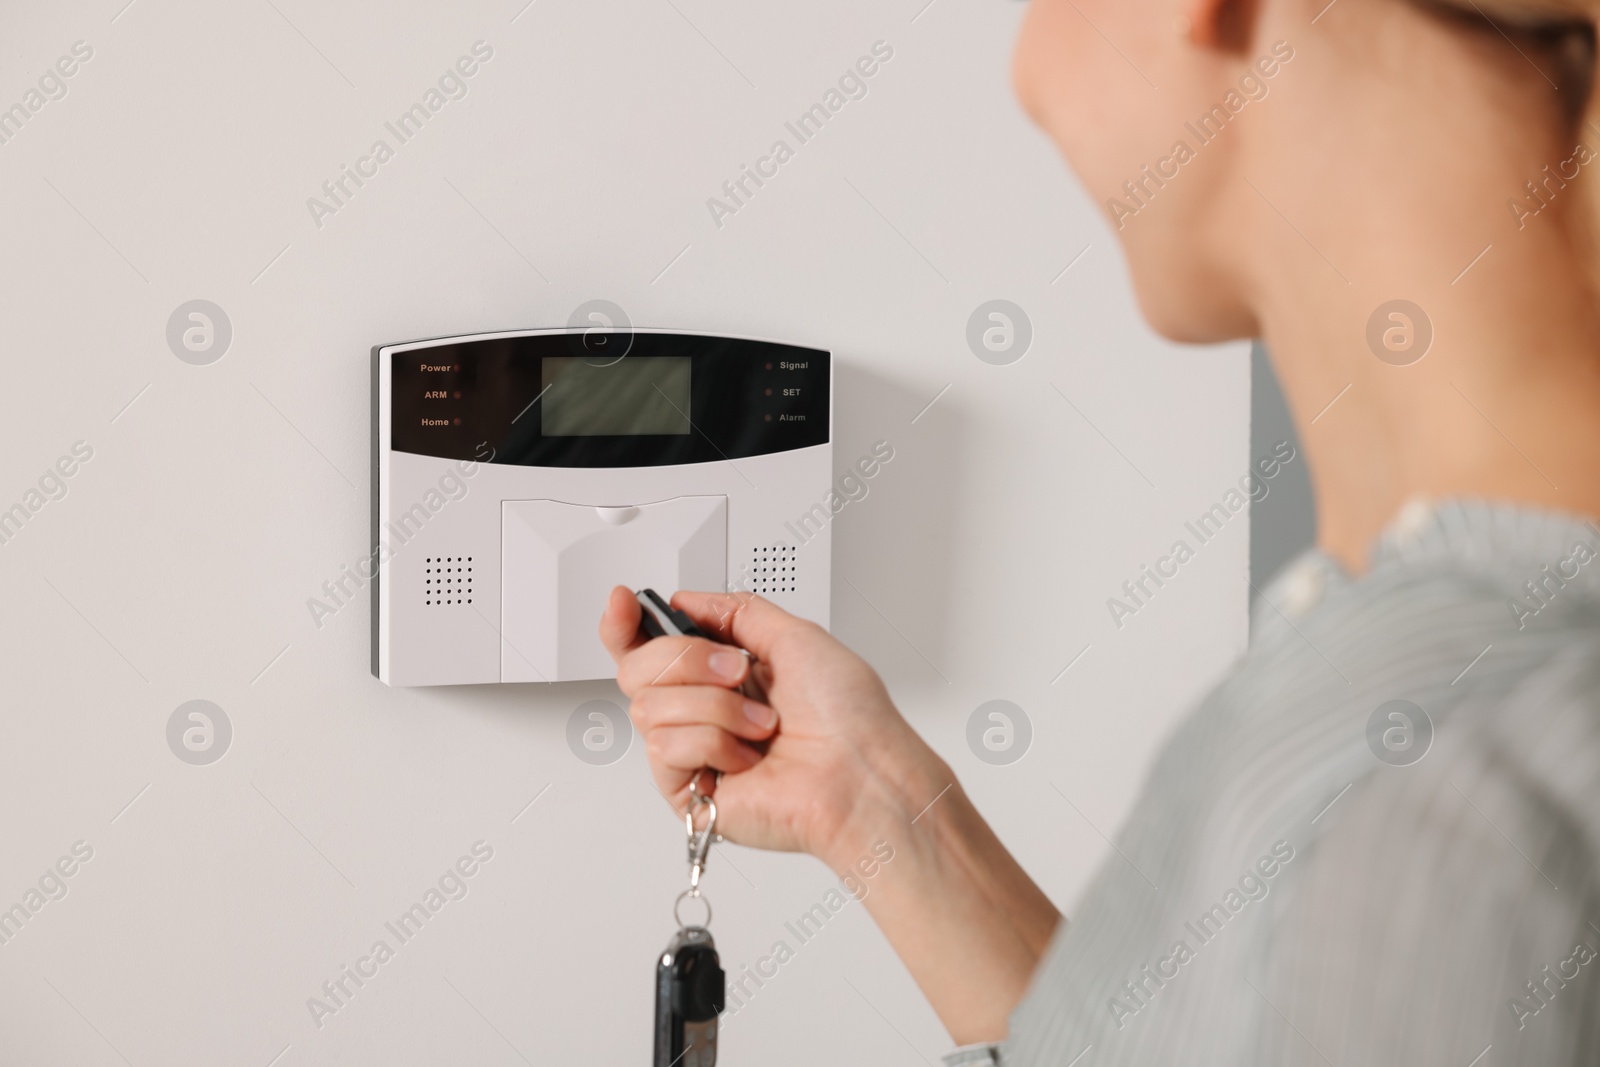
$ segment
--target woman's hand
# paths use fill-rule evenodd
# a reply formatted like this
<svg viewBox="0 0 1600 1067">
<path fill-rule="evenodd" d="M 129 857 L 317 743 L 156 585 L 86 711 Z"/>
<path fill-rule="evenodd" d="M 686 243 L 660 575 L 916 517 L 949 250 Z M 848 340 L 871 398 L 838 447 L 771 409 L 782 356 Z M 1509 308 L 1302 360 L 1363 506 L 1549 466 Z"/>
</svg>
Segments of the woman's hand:
<svg viewBox="0 0 1600 1067">
<path fill-rule="evenodd" d="M 907 822 L 953 780 L 947 768 L 900 716 L 875 671 L 821 628 L 750 594 L 678 593 L 671 604 L 689 615 L 702 630 L 733 645 L 700 638 L 668 637 L 651 640 L 639 635 L 640 607 L 627 588 L 614 588 L 601 624 L 601 637 L 619 665 L 618 685 L 631 700 L 630 715 L 643 736 L 658 790 L 682 811 L 688 799 L 690 779 L 704 766 L 727 774 L 716 788 L 719 831 L 730 840 L 753 847 L 813 853 L 838 871 L 862 854 L 868 829 L 901 815 Z M 738 691 L 753 666 L 740 647 L 754 653 L 756 679 L 768 697 L 764 703 L 750 700 Z"/>
<path fill-rule="evenodd" d="M 864 903 L 959 1043 L 999 1039 L 1059 921 L 1058 912 L 994 836 L 944 763 L 901 717 L 873 669 L 820 628 L 749 594 L 678 593 L 671 601 L 704 631 L 733 644 L 684 637 L 640 638 L 640 608 L 634 596 L 621 586 L 613 591 L 601 624 L 601 637 L 618 662 L 620 687 L 631 699 L 631 714 L 644 738 L 658 789 L 681 811 L 687 805 L 690 779 L 704 766 L 726 772 L 716 789 L 719 829 L 732 841 L 760 848 L 811 852 L 842 876 L 869 852 L 880 861 Z M 769 699 L 756 703 L 737 691 L 752 667 L 741 647 L 756 655 L 754 670 Z"/>
</svg>

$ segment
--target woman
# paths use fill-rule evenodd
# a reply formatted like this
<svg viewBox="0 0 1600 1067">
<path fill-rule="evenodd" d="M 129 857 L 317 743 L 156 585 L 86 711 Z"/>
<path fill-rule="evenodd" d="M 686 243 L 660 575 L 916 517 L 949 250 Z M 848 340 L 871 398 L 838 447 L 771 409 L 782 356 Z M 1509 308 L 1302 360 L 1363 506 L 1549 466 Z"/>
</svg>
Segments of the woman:
<svg viewBox="0 0 1600 1067">
<path fill-rule="evenodd" d="M 1580 516 L 1600 514 L 1600 323 L 1595 297 L 1598 126 L 1593 120 L 1594 9 L 1582 0 L 1461 0 L 1460 7 L 1393 0 L 1033 0 L 1015 59 L 1017 93 L 1106 210 L 1122 241 L 1145 316 L 1162 334 L 1185 343 L 1264 337 L 1307 446 L 1320 519 L 1318 546 L 1268 592 L 1251 649 L 1168 743 L 1111 857 L 1068 922 L 1001 846 L 943 762 L 902 719 L 872 669 L 821 630 L 753 597 L 681 593 L 674 603 L 761 662 L 770 702 L 754 703 L 735 691 L 749 667 L 738 651 L 702 640 L 637 641 L 637 606 L 618 590 L 601 623 L 663 794 L 682 802 L 697 767 L 721 769 L 719 830 L 747 846 L 812 852 L 842 874 L 879 839 L 895 848 L 865 904 L 960 1045 L 951 1064 L 1592 1064 L 1600 1061 L 1600 896 L 1600 529 Z"/>
</svg>

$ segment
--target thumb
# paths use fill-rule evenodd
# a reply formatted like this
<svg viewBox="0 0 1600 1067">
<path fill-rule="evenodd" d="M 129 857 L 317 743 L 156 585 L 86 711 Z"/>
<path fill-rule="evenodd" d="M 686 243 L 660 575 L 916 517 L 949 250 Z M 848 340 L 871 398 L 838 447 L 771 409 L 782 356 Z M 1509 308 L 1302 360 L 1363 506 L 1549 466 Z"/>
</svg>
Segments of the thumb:
<svg viewBox="0 0 1600 1067">
<path fill-rule="evenodd" d="M 615 586 L 610 593 L 605 611 L 599 623 L 599 634 L 603 644 L 614 659 L 618 659 L 643 643 L 645 639 L 639 632 L 641 609 L 639 603 L 630 589 L 624 586 Z"/>
<path fill-rule="evenodd" d="M 672 606 L 687 613 L 699 627 L 711 635 L 750 650 L 759 659 L 771 662 L 771 650 L 781 635 L 800 627 L 808 627 L 812 624 L 778 607 L 762 597 L 746 592 L 720 593 L 678 591 L 672 598 Z"/>
</svg>

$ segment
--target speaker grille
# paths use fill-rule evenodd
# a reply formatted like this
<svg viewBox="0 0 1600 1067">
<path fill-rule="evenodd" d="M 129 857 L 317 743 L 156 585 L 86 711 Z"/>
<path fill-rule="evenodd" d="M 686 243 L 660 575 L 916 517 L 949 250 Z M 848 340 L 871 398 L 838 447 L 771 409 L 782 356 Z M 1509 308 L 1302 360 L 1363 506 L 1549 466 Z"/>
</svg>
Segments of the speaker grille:
<svg viewBox="0 0 1600 1067">
<path fill-rule="evenodd" d="M 452 606 L 472 603 L 473 593 L 473 556 L 462 557 L 430 557 L 425 560 L 425 606 Z"/>
<path fill-rule="evenodd" d="M 795 548 L 785 545 L 757 546 L 752 551 L 750 564 L 746 567 L 745 584 L 746 591 L 761 594 L 765 594 L 796 591 L 797 553 Z"/>
</svg>

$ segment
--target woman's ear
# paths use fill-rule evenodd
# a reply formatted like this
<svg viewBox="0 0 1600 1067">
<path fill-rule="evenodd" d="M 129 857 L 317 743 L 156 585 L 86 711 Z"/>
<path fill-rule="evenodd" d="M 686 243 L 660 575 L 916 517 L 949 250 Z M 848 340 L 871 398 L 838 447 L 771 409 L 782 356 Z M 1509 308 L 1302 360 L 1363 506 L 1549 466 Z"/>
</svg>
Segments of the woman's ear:
<svg viewBox="0 0 1600 1067">
<path fill-rule="evenodd" d="M 1197 46 L 1233 54 L 1249 53 L 1259 9 L 1259 0 L 1180 0 L 1180 26 L 1187 24 L 1187 38 Z"/>
</svg>

